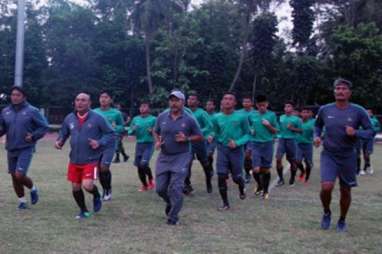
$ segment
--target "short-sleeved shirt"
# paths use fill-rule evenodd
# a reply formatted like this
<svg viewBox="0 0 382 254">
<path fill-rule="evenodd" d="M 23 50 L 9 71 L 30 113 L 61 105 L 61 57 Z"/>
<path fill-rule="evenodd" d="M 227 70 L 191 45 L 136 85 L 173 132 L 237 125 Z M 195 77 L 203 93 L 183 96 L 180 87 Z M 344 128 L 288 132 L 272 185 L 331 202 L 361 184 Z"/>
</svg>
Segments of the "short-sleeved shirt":
<svg viewBox="0 0 382 254">
<path fill-rule="evenodd" d="M 326 151 L 341 155 L 352 154 L 357 143 L 357 138 L 361 138 L 368 139 L 372 138 L 374 133 L 369 116 L 363 107 L 355 104 L 349 104 L 348 108 L 342 109 L 338 108 L 334 102 L 321 107 L 318 113 L 315 126 L 315 135 L 320 137 L 324 128 L 325 128 L 324 137 L 324 142 L 323 146 Z M 346 126 L 352 127 L 357 130 L 356 133 L 356 137 L 351 137 L 346 134 Z M 361 126 L 363 130 L 359 130 Z"/>
<path fill-rule="evenodd" d="M 254 111 L 250 114 L 248 118 L 250 127 L 253 132 L 252 136 L 252 140 L 256 142 L 268 142 L 273 141 L 274 137 L 274 135 L 262 122 L 263 120 L 267 120 L 272 126 L 273 127 L 277 129 L 279 128 L 276 114 L 273 112 L 268 110 L 264 113 L 263 114 L 258 111 Z"/>
<path fill-rule="evenodd" d="M 280 121 L 280 133 L 279 131 L 278 136 L 279 138 L 288 139 L 296 139 L 298 135 L 299 134 L 295 132 L 289 129 L 288 130 L 288 125 L 292 125 L 295 128 L 301 129 L 302 122 L 300 118 L 294 115 L 289 115 L 283 114 L 285 115 L 280 116 L 279 123 Z"/>
<path fill-rule="evenodd" d="M 307 121 L 303 121 L 301 127 L 302 131 L 303 132 L 298 135 L 297 140 L 298 143 L 311 144 L 313 143 L 314 129 L 315 123 L 315 119 L 308 119 Z"/>
<path fill-rule="evenodd" d="M 161 151 L 163 154 L 167 154 L 171 155 L 184 153 L 186 152 L 190 152 L 190 142 L 177 142 L 175 139 L 177 134 L 183 132 L 187 137 L 195 135 L 202 135 L 201 131 L 194 117 L 183 111 L 181 115 L 175 120 L 171 116 L 170 110 L 167 110 L 158 116 L 154 130 L 162 139 L 163 143 L 161 147 Z"/>
<path fill-rule="evenodd" d="M 230 140 L 234 140 L 235 144 L 239 146 L 246 144 L 249 140 L 249 128 L 248 119 L 244 115 L 235 111 L 230 114 L 226 114 L 222 112 L 218 113 L 214 116 L 212 120 L 213 124 L 213 134 L 218 143 L 222 144 L 227 146 Z"/>
<path fill-rule="evenodd" d="M 144 117 L 142 116 L 135 116 L 132 121 L 129 128 L 128 129 L 128 134 L 131 135 L 135 135 L 136 137 L 137 143 L 149 143 L 154 142 L 154 137 L 153 139 L 152 131 L 155 125 L 156 119 L 157 118 L 151 115 L 148 115 Z"/>
</svg>

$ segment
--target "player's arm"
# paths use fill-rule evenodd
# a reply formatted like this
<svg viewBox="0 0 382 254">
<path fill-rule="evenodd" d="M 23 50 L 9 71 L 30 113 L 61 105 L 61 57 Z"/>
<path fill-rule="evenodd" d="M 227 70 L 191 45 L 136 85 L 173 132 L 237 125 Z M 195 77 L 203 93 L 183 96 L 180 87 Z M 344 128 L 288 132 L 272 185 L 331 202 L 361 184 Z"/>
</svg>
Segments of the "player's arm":
<svg viewBox="0 0 382 254">
<path fill-rule="evenodd" d="M 189 123 L 190 121 L 190 127 L 189 136 L 187 136 L 182 132 L 178 133 L 175 138 L 177 142 L 199 142 L 203 140 L 203 137 L 202 132 L 200 128 L 195 119 L 190 117 Z"/>
<path fill-rule="evenodd" d="M 97 141 L 100 146 L 105 146 L 114 139 L 114 131 L 110 124 L 102 117 L 100 117 L 98 121 L 99 121 L 99 128 L 102 134 L 101 138 Z"/>
<path fill-rule="evenodd" d="M 302 127 L 302 122 L 299 118 L 297 121 L 297 123 L 293 124 L 289 124 L 288 127 L 288 129 L 292 131 L 297 133 L 301 133 L 303 132 Z"/>
<path fill-rule="evenodd" d="M 374 135 L 374 131 L 370 118 L 365 110 L 361 110 L 359 114 L 360 114 L 360 124 L 362 128 L 362 129 L 355 130 L 355 135 L 357 138 L 368 139 L 372 139 Z"/>
<path fill-rule="evenodd" d="M 324 126 L 324 115 L 323 110 L 321 107 L 318 113 L 315 121 L 314 130 L 314 144 L 317 146 L 319 146 L 321 143 L 322 134 Z"/>
<path fill-rule="evenodd" d="M 274 115 L 276 114 L 272 115 L 272 119 L 268 123 L 264 123 L 263 121 L 263 123 L 266 127 L 272 134 L 276 134 L 278 131 L 278 123 L 276 115 Z"/>
<path fill-rule="evenodd" d="M 58 137 L 55 143 L 55 147 L 58 149 L 61 149 L 64 145 L 67 139 L 69 138 L 70 134 L 70 129 L 67 123 L 67 122 L 66 118 L 62 124 L 61 129 L 60 129 Z"/>
<path fill-rule="evenodd" d="M 34 131 L 31 133 L 33 142 L 34 141 L 36 141 L 40 139 L 49 131 L 49 127 L 47 122 L 45 118 L 43 116 L 38 110 L 34 110 L 32 114 L 32 120 L 35 127 L 36 127 Z"/>
<path fill-rule="evenodd" d="M 211 132 L 209 134 L 208 138 L 207 138 L 209 143 L 210 143 L 215 139 L 217 134 L 219 133 L 219 128 L 215 117 L 214 115 L 211 119 L 212 129 L 211 127 Z"/>
<path fill-rule="evenodd" d="M 239 138 L 235 140 L 234 141 L 237 146 L 240 146 L 246 144 L 250 139 L 250 131 L 249 127 L 248 118 L 247 119 L 246 117 L 242 119 L 241 124 L 242 133 L 243 135 Z"/>
<path fill-rule="evenodd" d="M 134 136 L 135 134 L 136 128 L 135 121 L 136 123 L 136 118 L 134 117 L 130 123 L 129 127 L 127 129 L 129 137 L 130 136 Z"/>
</svg>

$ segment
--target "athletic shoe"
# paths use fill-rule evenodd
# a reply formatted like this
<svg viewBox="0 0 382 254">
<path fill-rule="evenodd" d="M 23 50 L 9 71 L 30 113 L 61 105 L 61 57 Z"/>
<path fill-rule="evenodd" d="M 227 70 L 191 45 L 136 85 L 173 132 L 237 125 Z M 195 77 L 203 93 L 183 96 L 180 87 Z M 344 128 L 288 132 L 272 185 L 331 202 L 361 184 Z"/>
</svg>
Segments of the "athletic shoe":
<svg viewBox="0 0 382 254">
<path fill-rule="evenodd" d="M 120 163 L 120 159 L 119 158 L 115 158 L 117 159 L 114 159 L 113 163 Z"/>
<path fill-rule="evenodd" d="M 212 193 L 213 192 L 213 188 L 211 182 L 207 183 L 206 187 L 207 193 Z"/>
<path fill-rule="evenodd" d="M 129 160 L 129 156 L 128 155 L 124 156 L 124 157 L 123 161 L 126 162 Z"/>
<path fill-rule="evenodd" d="M 246 191 L 244 188 L 243 193 L 240 193 L 239 198 L 242 200 L 246 199 L 246 195 L 245 191 Z"/>
<path fill-rule="evenodd" d="M 28 209 L 27 203 L 23 202 L 20 202 L 18 206 L 19 211 L 20 210 L 23 210 Z"/>
<path fill-rule="evenodd" d="M 103 196 L 103 201 L 110 201 L 112 198 L 112 192 L 110 191 L 106 191 Z"/>
<path fill-rule="evenodd" d="M 365 170 L 361 170 L 359 174 L 362 176 L 366 175 L 366 174 Z"/>
<path fill-rule="evenodd" d="M 279 179 L 276 186 L 279 187 L 283 186 L 285 183 L 283 179 Z"/>
<path fill-rule="evenodd" d="M 256 187 L 258 188 L 255 188 L 254 194 L 256 195 L 254 196 L 258 196 L 262 194 L 263 192 L 263 191 L 260 187 Z"/>
<path fill-rule="evenodd" d="M 324 213 L 324 214 L 321 221 L 321 229 L 326 230 L 328 230 L 330 228 L 331 220 L 331 213 Z"/>
<path fill-rule="evenodd" d="M 218 211 L 226 211 L 230 209 L 230 208 L 229 204 L 223 204 L 222 206 L 218 207 Z"/>
<path fill-rule="evenodd" d="M 305 180 L 305 175 L 303 174 L 301 174 L 298 179 L 299 181 L 303 183 Z"/>
<path fill-rule="evenodd" d="M 184 194 L 186 195 L 190 195 L 193 191 L 194 190 L 192 186 L 190 185 L 185 185 L 183 191 Z"/>
<path fill-rule="evenodd" d="M 336 229 L 337 233 L 342 233 L 347 232 L 347 225 L 345 221 L 343 220 L 339 220 L 337 224 L 337 225 Z"/>
<path fill-rule="evenodd" d="M 74 218 L 78 220 L 82 219 L 86 219 L 91 217 L 91 213 L 89 212 L 84 212 L 82 211 Z"/>
<path fill-rule="evenodd" d="M 39 198 L 38 190 L 36 189 L 35 189 L 30 192 L 31 200 L 31 204 L 34 205 L 38 202 Z"/>
<path fill-rule="evenodd" d="M 153 181 L 152 179 L 151 182 L 150 180 L 147 188 L 148 190 L 152 190 L 155 189 L 155 183 Z"/>
<path fill-rule="evenodd" d="M 370 167 L 372 166 L 368 167 L 366 171 L 369 175 L 373 175 L 374 173 L 374 171 L 372 167 Z"/>
<path fill-rule="evenodd" d="M 295 179 L 294 178 L 290 178 L 289 182 L 289 186 L 293 187 L 295 184 Z"/>
<path fill-rule="evenodd" d="M 175 220 L 168 219 L 167 221 L 167 225 L 175 226 L 178 225 L 178 221 L 173 221 Z"/>
<path fill-rule="evenodd" d="M 93 200 L 93 209 L 95 213 L 99 212 L 101 210 L 102 206 L 102 199 L 99 197 L 95 198 Z"/>
<path fill-rule="evenodd" d="M 148 187 L 142 185 L 138 190 L 140 192 L 146 192 L 148 189 Z"/>
<path fill-rule="evenodd" d="M 262 197 L 264 200 L 268 200 L 269 198 L 269 193 L 263 193 Z"/>
</svg>

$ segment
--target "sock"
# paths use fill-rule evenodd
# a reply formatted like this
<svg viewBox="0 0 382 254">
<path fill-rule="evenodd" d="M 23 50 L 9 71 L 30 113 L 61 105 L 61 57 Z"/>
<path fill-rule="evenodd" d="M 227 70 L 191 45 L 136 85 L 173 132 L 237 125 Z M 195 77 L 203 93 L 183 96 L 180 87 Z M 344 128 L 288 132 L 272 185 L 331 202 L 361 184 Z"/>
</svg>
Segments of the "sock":
<svg viewBox="0 0 382 254">
<path fill-rule="evenodd" d="M 100 194 L 96 185 L 93 185 L 93 189 L 91 191 L 87 191 L 92 194 L 94 198 L 100 198 Z"/>
<path fill-rule="evenodd" d="M 263 175 L 263 185 L 264 193 L 268 193 L 269 185 L 271 178 L 271 173 L 269 172 L 265 173 Z"/>
<path fill-rule="evenodd" d="M 106 171 L 100 171 L 99 173 L 99 177 L 100 183 L 105 193 L 108 189 L 108 182 L 107 184 L 108 180 L 108 175 Z"/>
<path fill-rule="evenodd" d="M 255 172 L 254 170 L 253 175 L 253 176 L 257 184 L 257 189 L 259 190 L 263 189 L 263 187 L 261 183 L 260 173 L 259 172 Z"/>
<path fill-rule="evenodd" d="M 311 166 L 308 164 L 307 163 L 306 170 L 305 181 L 308 181 L 310 177 L 311 171 Z"/>
<path fill-rule="evenodd" d="M 218 182 L 219 192 L 222 199 L 224 205 L 229 206 L 228 198 L 227 189 L 226 177 L 224 176 L 218 176 Z"/>
<path fill-rule="evenodd" d="M 73 196 L 77 204 L 81 211 L 82 212 L 88 212 L 85 202 L 85 198 L 84 193 L 82 189 L 81 189 L 77 191 L 72 191 Z"/>
<path fill-rule="evenodd" d="M 143 186 L 147 187 L 148 185 L 147 183 L 145 171 L 143 167 L 142 166 L 138 166 L 138 175 L 141 182 Z"/>
<path fill-rule="evenodd" d="M 283 180 L 283 167 L 277 167 L 277 173 L 280 180 Z"/>
<path fill-rule="evenodd" d="M 149 166 L 145 166 L 146 174 L 150 182 L 151 181 L 153 180 L 153 177 L 151 169 Z"/>
<path fill-rule="evenodd" d="M 346 219 L 344 216 L 340 216 L 339 221 L 345 222 L 345 218 Z"/>
<path fill-rule="evenodd" d="M 329 209 L 325 209 L 324 207 L 324 213 L 327 214 L 331 214 L 331 210 Z"/>
</svg>

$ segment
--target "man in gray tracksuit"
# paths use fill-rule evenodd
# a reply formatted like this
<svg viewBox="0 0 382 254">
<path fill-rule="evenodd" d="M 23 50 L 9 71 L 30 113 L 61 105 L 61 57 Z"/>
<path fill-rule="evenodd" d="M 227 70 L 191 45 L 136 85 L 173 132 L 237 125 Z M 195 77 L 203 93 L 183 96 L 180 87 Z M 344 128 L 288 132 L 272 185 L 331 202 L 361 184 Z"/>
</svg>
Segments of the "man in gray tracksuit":
<svg viewBox="0 0 382 254">
<path fill-rule="evenodd" d="M 93 208 L 94 212 L 98 212 L 102 206 L 101 198 L 97 186 L 93 183 L 97 175 L 96 169 L 103 151 L 113 138 L 114 132 L 110 124 L 100 115 L 90 110 L 90 95 L 81 92 L 75 99 L 75 112 L 68 115 L 64 121 L 55 145 L 56 149 L 61 149 L 70 135 L 71 136 L 70 143 L 71 149 L 67 177 L 72 184 L 72 188 L 73 196 L 80 209 L 80 212 L 76 219 L 90 218 L 90 214 L 86 207 L 84 194 L 82 187 L 88 192 L 93 195 Z"/>
<path fill-rule="evenodd" d="M 154 130 L 154 134 L 156 142 L 155 147 L 161 150 L 157 160 L 156 169 L 156 190 L 159 196 L 163 198 L 167 205 L 165 210 L 167 217 L 167 224 L 172 225 L 176 225 L 178 221 L 178 214 L 182 208 L 183 200 L 183 190 L 185 177 L 187 176 L 189 164 L 191 160 L 191 142 L 200 142 L 203 138 L 201 131 L 195 119 L 190 115 L 184 112 L 184 105 L 185 97 L 183 93 L 179 91 L 173 91 L 169 97 L 169 104 L 170 110 L 167 110 L 158 116 Z"/>
<path fill-rule="evenodd" d="M 30 105 L 26 100 L 26 95 L 23 89 L 19 87 L 13 87 L 11 90 L 11 105 L 10 105 L 2 110 L 0 118 L 0 136 L 6 134 L 6 146 L 8 161 L 8 172 L 11 173 L 14 190 L 19 199 L 19 209 L 27 209 L 26 199 L 24 195 L 24 186 L 31 190 L 31 203 L 36 204 L 39 198 L 37 189 L 34 185 L 32 181 L 27 175 L 28 170 L 31 162 L 34 149 L 37 141 L 43 137 L 48 132 L 48 124 L 37 108 Z"/>
</svg>

